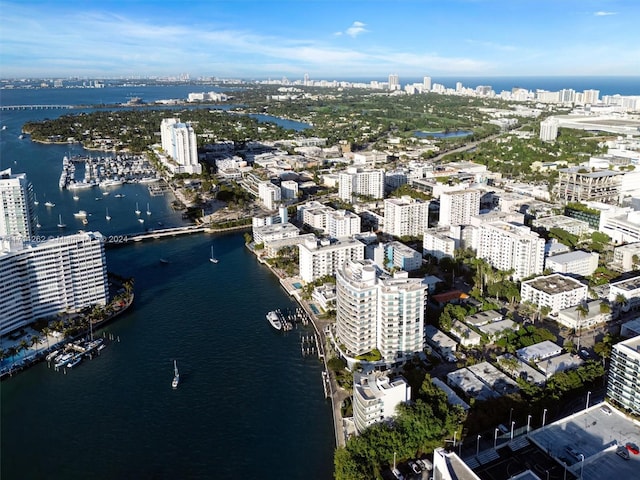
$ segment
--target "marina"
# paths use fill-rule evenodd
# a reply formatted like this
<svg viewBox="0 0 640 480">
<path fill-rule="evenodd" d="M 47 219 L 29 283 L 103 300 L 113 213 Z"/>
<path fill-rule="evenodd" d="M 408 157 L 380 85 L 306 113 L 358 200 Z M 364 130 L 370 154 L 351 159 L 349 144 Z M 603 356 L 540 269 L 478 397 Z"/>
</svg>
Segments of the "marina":
<svg viewBox="0 0 640 480">
<path fill-rule="evenodd" d="M 76 155 L 72 156 L 64 156 L 62 162 L 62 170 L 59 180 L 59 189 L 80 190 L 98 187 L 105 189 L 121 186 L 126 183 L 150 183 L 159 181 L 155 169 L 144 155 L 121 155 L 96 157 L 84 155 Z M 76 174 L 79 170 L 77 165 L 82 165 L 84 172 L 82 180 L 76 179 Z M 110 191 L 106 190 L 102 195 L 108 195 Z"/>
</svg>

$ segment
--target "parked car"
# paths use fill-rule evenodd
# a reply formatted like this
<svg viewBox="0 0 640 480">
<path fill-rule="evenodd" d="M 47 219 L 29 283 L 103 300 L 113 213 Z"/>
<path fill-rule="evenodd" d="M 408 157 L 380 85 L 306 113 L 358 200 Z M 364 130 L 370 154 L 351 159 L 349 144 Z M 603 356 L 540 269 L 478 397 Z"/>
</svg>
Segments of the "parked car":
<svg viewBox="0 0 640 480">
<path fill-rule="evenodd" d="M 419 459 L 415 462 L 424 470 L 430 471 L 433 470 L 433 466 L 430 460 L 429 460 L 425 458 L 423 459 Z"/>
<path fill-rule="evenodd" d="M 502 434 L 506 434 L 509 433 L 509 429 L 503 424 L 499 424 L 498 427 L 497 427 Z"/>
<path fill-rule="evenodd" d="M 622 458 L 626 460 L 630 460 L 630 456 L 628 450 L 623 446 L 618 446 L 617 451 L 616 449 L 616 454 Z"/>
<path fill-rule="evenodd" d="M 627 442 L 625 446 L 627 450 L 635 455 L 636 455 L 640 454 L 640 449 L 635 443 Z"/>
<path fill-rule="evenodd" d="M 587 350 L 583 349 L 581 349 L 579 353 L 580 357 L 584 358 L 582 359 L 586 359 L 590 358 L 590 354 Z"/>
<path fill-rule="evenodd" d="M 420 474 L 421 472 L 421 470 L 417 463 L 413 461 L 409 461 L 408 464 L 412 471 L 416 474 Z"/>
<path fill-rule="evenodd" d="M 612 412 L 611 408 L 606 405 L 602 405 L 600 409 L 601 412 L 607 415 L 611 415 L 612 413 Z"/>
</svg>

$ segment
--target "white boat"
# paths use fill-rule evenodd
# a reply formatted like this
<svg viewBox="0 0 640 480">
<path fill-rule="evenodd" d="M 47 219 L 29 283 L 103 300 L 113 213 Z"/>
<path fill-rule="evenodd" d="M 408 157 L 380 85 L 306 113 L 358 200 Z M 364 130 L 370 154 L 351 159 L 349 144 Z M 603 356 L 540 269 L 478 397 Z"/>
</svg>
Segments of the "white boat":
<svg viewBox="0 0 640 480">
<path fill-rule="evenodd" d="M 74 201 L 78 201 L 79 200 L 79 196 L 78 195 L 74 195 L 73 198 Z"/>
<path fill-rule="evenodd" d="M 59 215 L 59 221 L 57 225 L 58 228 L 65 228 L 66 226 L 67 225 L 63 223 L 61 217 L 61 215 Z"/>
<path fill-rule="evenodd" d="M 172 388 L 176 389 L 178 387 L 179 381 L 179 374 L 176 360 L 174 360 L 174 376 L 172 382 Z"/>
<path fill-rule="evenodd" d="M 58 351 L 60 350 L 54 350 L 46 356 L 46 361 L 48 362 L 52 360 L 58 356 L 60 352 Z"/>
<path fill-rule="evenodd" d="M 83 356 L 79 355 L 74 358 L 66 365 L 68 369 L 69 368 L 72 368 L 77 365 L 82 361 L 82 357 Z"/>
<path fill-rule="evenodd" d="M 82 220 L 82 224 L 85 225 L 87 225 L 89 223 L 87 218 L 83 218 Z"/>
<path fill-rule="evenodd" d="M 37 197 L 34 193 L 34 199 L 33 204 L 37 206 L 39 205 L 39 200 L 38 202 Z"/>
<path fill-rule="evenodd" d="M 146 212 L 147 215 L 151 215 L 151 212 L 149 207 L 149 203 L 147 203 L 147 207 Z"/>
<path fill-rule="evenodd" d="M 56 362 L 54 366 L 55 368 L 59 368 L 65 365 L 72 359 L 73 355 L 72 353 L 66 353 L 56 358 Z"/>
<path fill-rule="evenodd" d="M 214 258 L 213 247 L 212 245 L 211 248 L 210 262 L 214 263 L 218 263 L 218 260 L 215 256 Z"/>
<path fill-rule="evenodd" d="M 142 224 L 143 222 L 144 224 L 144 219 L 140 218 L 139 217 L 138 222 Z"/>
<path fill-rule="evenodd" d="M 127 195 L 123 194 L 117 194 L 116 193 L 115 198 L 123 198 Z"/>
<path fill-rule="evenodd" d="M 141 211 L 139 210 L 139 206 L 137 201 L 136 204 L 136 209 L 135 211 L 136 215 L 140 215 Z"/>
<path fill-rule="evenodd" d="M 100 181 L 99 185 L 101 188 L 115 186 L 119 186 L 123 184 L 125 182 L 121 180 L 112 179 L 108 180 Z"/>
<path fill-rule="evenodd" d="M 271 325 L 271 326 L 277 330 L 281 330 L 282 328 L 282 323 L 278 314 L 276 311 L 270 311 L 266 316 L 267 319 Z"/>
<path fill-rule="evenodd" d="M 73 213 L 74 217 L 79 218 L 84 218 L 87 216 L 87 212 L 83 210 L 78 210 L 80 211 Z"/>
<path fill-rule="evenodd" d="M 106 215 L 105 217 L 107 221 L 110 221 L 112 217 L 109 215 L 108 208 L 106 208 Z"/>
<path fill-rule="evenodd" d="M 51 208 L 55 206 L 55 203 L 48 201 L 46 203 L 45 201 L 45 206 Z"/>
<path fill-rule="evenodd" d="M 169 264 L 169 260 L 168 260 L 164 258 L 160 258 L 160 260 L 159 260 L 161 264 Z"/>
</svg>

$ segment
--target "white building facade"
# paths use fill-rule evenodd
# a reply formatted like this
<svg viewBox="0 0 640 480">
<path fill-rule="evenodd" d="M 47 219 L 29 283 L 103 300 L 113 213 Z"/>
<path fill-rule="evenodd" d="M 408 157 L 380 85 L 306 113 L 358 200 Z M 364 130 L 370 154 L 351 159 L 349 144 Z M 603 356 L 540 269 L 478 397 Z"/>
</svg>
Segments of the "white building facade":
<svg viewBox="0 0 640 480">
<path fill-rule="evenodd" d="M 268 181 L 260 182 L 258 186 L 258 195 L 261 201 L 267 209 L 272 210 L 276 209 L 281 200 L 281 188 Z"/>
<path fill-rule="evenodd" d="M 392 198 L 384 200 L 384 232 L 397 237 L 409 236 L 416 237 L 421 236 L 428 227 L 429 202 L 425 202 L 405 196 L 401 198 Z"/>
<path fill-rule="evenodd" d="M 197 142 L 196 135 L 190 123 L 182 123 L 179 118 L 166 118 L 162 120 L 160 128 L 162 147 L 166 155 L 169 155 L 175 164 L 168 160 L 167 167 L 174 173 L 202 174 L 202 166 L 198 163 Z"/>
<path fill-rule="evenodd" d="M 37 319 L 51 317 L 62 311 L 77 311 L 92 305 L 106 305 L 108 297 L 107 275 L 103 236 L 95 231 L 56 238 L 39 243 L 23 242 L 14 242 L 10 247 L 6 242 L 0 252 L 0 331 L 2 335 L 29 324 Z"/>
<path fill-rule="evenodd" d="M 348 260 L 359 260 L 364 259 L 365 245 L 359 241 L 352 239 L 347 239 L 334 242 L 326 240 L 320 241 L 314 240 L 305 242 L 299 246 L 299 270 L 301 279 L 308 283 L 312 282 L 324 276 L 330 275 L 331 276 L 336 275 L 337 270 Z"/>
<path fill-rule="evenodd" d="M 613 403 L 622 408 L 630 411 L 635 415 L 640 415 L 640 384 L 638 381 L 638 371 L 640 371 L 640 337 L 633 337 L 629 339 L 618 343 L 613 346 L 610 364 L 607 387 L 607 396 Z"/>
<path fill-rule="evenodd" d="M 346 201 L 351 202 L 358 196 L 369 197 L 375 199 L 382 199 L 384 196 L 384 190 L 385 172 L 381 169 L 369 170 L 357 168 L 349 168 L 344 172 L 340 172 L 338 178 L 339 185 L 338 190 L 339 198 Z"/>
<path fill-rule="evenodd" d="M 579 305 L 587 299 L 588 287 L 575 279 L 559 274 L 553 274 L 548 276 L 543 276 L 522 282 L 521 287 L 521 302 L 530 302 L 539 307 L 545 306 L 549 308 L 551 313 L 556 313 L 562 310 Z"/>
<path fill-rule="evenodd" d="M 470 189 L 468 190 L 462 190 L 447 192 L 443 192 L 440 196 L 440 210 L 438 226 L 461 225 L 469 225 L 471 217 L 479 214 L 481 194 L 479 190 Z"/>
<path fill-rule="evenodd" d="M 397 406 L 411 399 L 411 388 L 401 376 L 393 380 L 381 373 L 372 373 L 370 374 L 354 374 L 353 405 L 353 416 L 357 432 L 362 433 L 365 429 L 374 424 L 392 419 L 397 413 Z"/>
<path fill-rule="evenodd" d="M 0 172 L 0 237 L 12 236 L 30 239 L 35 235 L 37 222 L 37 217 L 35 212 L 33 188 L 31 184 L 24 173 L 16 174 L 11 174 L 11 168 Z"/>
</svg>

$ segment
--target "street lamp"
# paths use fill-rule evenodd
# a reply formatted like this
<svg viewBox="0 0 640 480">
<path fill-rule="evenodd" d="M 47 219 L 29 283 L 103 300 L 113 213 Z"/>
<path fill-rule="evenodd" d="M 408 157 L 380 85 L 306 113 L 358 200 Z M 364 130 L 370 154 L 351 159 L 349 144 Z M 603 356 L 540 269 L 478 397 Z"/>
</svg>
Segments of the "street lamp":
<svg viewBox="0 0 640 480">
<path fill-rule="evenodd" d="M 497 447 L 497 438 L 499 430 L 498 428 L 495 428 L 494 435 L 494 451 Z"/>
<path fill-rule="evenodd" d="M 527 433 L 529 433 L 530 427 L 530 421 L 532 416 L 530 415 L 528 415 L 527 420 Z"/>
<path fill-rule="evenodd" d="M 513 440 L 514 429 L 515 421 L 512 421 L 511 424 L 511 432 L 510 439 Z"/>
<path fill-rule="evenodd" d="M 477 445 L 476 456 L 478 456 L 479 452 L 479 444 L 481 437 L 481 436 L 479 433 L 477 436 Z"/>
<path fill-rule="evenodd" d="M 589 405 L 589 402 L 591 391 L 588 391 L 587 394 L 586 405 L 585 409 L 588 409 Z"/>
<path fill-rule="evenodd" d="M 546 426 L 545 425 L 545 423 L 547 410 L 546 407 L 543 411 L 542 423 L 542 427 Z"/>
</svg>

